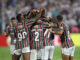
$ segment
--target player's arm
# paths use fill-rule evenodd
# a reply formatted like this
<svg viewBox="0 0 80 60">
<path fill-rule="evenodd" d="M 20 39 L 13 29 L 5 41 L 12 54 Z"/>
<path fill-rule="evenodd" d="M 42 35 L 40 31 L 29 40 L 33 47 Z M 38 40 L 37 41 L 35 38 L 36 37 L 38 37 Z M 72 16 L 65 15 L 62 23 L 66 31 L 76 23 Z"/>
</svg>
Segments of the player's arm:
<svg viewBox="0 0 80 60">
<path fill-rule="evenodd" d="M 49 29 L 51 33 L 58 34 L 60 35 L 63 34 L 63 30 L 62 29 L 58 30 L 54 30 L 51 28 Z"/>
<path fill-rule="evenodd" d="M 30 11 L 29 16 L 28 14 L 28 18 L 33 18 L 31 19 L 37 20 L 41 15 L 41 11 L 42 13 L 43 8 L 39 8 L 38 11 L 34 9 Z"/>
<path fill-rule="evenodd" d="M 51 23 L 53 22 L 45 22 L 45 24 L 50 25 L 47 27 L 52 28 L 58 27 L 56 26 L 58 25 Z"/>
<path fill-rule="evenodd" d="M 2 33 L 3 35 L 7 37 L 8 36 L 10 36 L 10 33 L 5 31 L 5 32 Z"/>
<path fill-rule="evenodd" d="M 43 8 L 39 8 L 39 11 L 37 15 L 36 16 L 36 17 L 32 18 L 36 21 L 40 18 L 42 10 L 43 10 Z"/>
<path fill-rule="evenodd" d="M 7 36 L 5 37 L 10 36 L 10 30 L 9 26 L 8 26 L 5 31 L 4 33 L 3 31 L 3 35 Z"/>
<path fill-rule="evenodd" d="M 49 26 L 52 27 L 57 27 L 57 24 L 53 24 L 52 22 L 49 22 Z"/>
<path fill-rule="evenodd" d="M 28 17 L 29 18 L 31 18 L 34 13 L 36 13 L 36 10 L 34 9 L 30 11 Z"/>
<path fill-rule="evenodd" d="M 40 18 L 41 15 L 42 9 L 42 7 L 41 9 L 40 7 L 39 12 L 34 18 L 30 18 L 32 19 L 27 23 L 31 23 L 29 22 L 34 23 Z M 34 11 L 33 12 L 34 14 Z"/>
</svg>

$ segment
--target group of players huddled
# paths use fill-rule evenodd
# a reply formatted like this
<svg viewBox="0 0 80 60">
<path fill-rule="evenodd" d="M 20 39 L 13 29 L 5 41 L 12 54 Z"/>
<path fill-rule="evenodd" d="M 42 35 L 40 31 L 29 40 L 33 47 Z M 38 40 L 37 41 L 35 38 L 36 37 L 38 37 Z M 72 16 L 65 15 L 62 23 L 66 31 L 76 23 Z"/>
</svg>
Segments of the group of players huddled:
<svg viewBox="0 0 80 60">
<path fill-rule="evenodd" d="M 73 60 L 74 52 L 75 49 L 74 44 L 70 36 L 69 30 L 67 25 L 62 22 L 63 21 L 63 17 L 60 14 L 56 16 L 52 17 L 47 17 L 47 15 L 45 11 L 45 9 L 41 8 L 37 9 L 33 9 L 31 10 L 26 14 L 27 13 L 23 14 L 17 14 L 16 18 L 13 17 L 11 20 L 11 24 L 7 27 L 6 32 L 7 34 L 6 35 L 11 37 L 10 49 L 12 57 L 12 60 L 21 60 L 19 59 L 24 60 L 55 60 L 53 59 L 54 47 L 54 43 L 53 45 L 52 41 L 54 38 L 54 34 L 58 34 L 60 36 L 62 45 L 62 60 Z M 22 57 L 22 58 L 19 57 L 23 56 Z"/>
</svg>

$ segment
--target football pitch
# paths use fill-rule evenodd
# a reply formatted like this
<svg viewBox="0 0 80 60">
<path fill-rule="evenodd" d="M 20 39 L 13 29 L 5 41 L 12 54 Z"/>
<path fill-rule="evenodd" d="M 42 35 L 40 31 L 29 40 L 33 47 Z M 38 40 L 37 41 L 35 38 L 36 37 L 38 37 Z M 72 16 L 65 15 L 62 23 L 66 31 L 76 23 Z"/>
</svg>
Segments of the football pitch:
<svg viewBox="0 0 80 60">
<path fill-rule="evenodd" d="M 0 48 L 0 60 L 11 60 L 11 57 L 9 48 Z M 62 48 L 59 47 L 55 48 L 53 59 L 54 60 L 62 60 L 61 57 L 61 49 Z M 76 47 L 75 50 L 74 60 L 80 60 L 80 47 Z"/>
</svg>

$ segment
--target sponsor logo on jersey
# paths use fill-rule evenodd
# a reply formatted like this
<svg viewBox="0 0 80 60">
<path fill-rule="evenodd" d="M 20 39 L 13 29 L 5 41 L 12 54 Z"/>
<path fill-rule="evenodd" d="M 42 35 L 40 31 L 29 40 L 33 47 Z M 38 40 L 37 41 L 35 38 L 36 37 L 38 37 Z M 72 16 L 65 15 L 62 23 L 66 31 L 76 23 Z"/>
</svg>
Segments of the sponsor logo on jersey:
<svg viewBox="0 0 80 60">
<path fill-rule="evenodd" d="M 38 25 L 35 25 L 34 28 L 38 28 Z"/>
<path fill-rule="evenodd" d="M 22 25 L 18 25 L 17 27 L 18 29 L 22 29 L 23 26 Z"/>
</svg>

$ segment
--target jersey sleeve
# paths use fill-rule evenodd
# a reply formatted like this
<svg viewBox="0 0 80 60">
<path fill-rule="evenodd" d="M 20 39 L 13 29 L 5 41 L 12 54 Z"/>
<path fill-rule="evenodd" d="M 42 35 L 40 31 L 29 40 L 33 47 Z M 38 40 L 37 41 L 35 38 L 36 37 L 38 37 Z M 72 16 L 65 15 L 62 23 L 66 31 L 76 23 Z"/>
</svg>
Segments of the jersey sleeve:
<svg viewBox="0 0 80 60">
<path fill-rule="evenodd" d="M 51 29 L 55 31 L 64 30 L 63 25 L 64 24 L 59 24 L 61 25 L 57 25 L 59 26 Z"/>
<path fill-rule="evenodd" d="M 49 24 L 42 24 L 41 26 L 44 28 L 49 28 Z"/>
<path fill-rule="evenodd" d="M 7 26 L 6 31 L 8 33 L 10 33 L 10 26 Z"/>
<path fill-rule="evenodd" d="M 30 28 L 35 22 L 35 20 L 33 19 L 29 20 L 31 21 L 26 22 L 26 25 Z"/>
<path fill-rule="evenodd" d="M 52 18 L 50 19 L 51 21 L 54 25 L 54 26 L 58 26 L 57 25 L 55 18 Z"/>
</svg>

